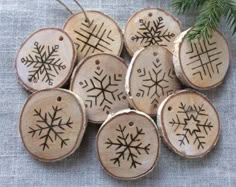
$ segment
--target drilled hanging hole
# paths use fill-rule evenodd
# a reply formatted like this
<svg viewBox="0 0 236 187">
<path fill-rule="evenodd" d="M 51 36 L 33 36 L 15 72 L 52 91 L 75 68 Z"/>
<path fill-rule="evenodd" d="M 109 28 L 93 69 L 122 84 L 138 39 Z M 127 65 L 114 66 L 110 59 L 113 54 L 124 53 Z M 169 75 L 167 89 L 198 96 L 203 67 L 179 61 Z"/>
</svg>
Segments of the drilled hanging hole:
<svg viewBox="0 0 236 187">
<path fill-rule="evenodd" d="M 170 105 L 168 108 L 168 111 L 171 111 L 172 109 L 172 107 Z"/>
<path fill-rule="evenodd" d="M 59 41 L 63 41 L 64 37 L 63 39 L 63 36 L 60 36 L 59 39 Z"/>
<path fill-rule="evenodd" d="M 133 122 L 130 122 L 129 125 L 130 126 L 132 127 L 134 124 Z"/>
<path fill-rule="evenodd" d="M 155 52 L 154 51 L 153 56 L 157 56 L 157 54 L 159 53 Z"/>
<path fill-rule="evenodd" d="M 150 17 L 152 17 L 153 14 L 151 12 L 147 15 Z"/>
<path fill-rule="evenodd" d="M 95 61 L 96 65 L 99 65 L 101 63 L 99 62 L 101 61 L 97 60 Z"/>
<path fill-rule="evenodd" d="M 63 99 L 59 96 L 57 98 L 58 103 L 59 102 Z"/>
</svg>

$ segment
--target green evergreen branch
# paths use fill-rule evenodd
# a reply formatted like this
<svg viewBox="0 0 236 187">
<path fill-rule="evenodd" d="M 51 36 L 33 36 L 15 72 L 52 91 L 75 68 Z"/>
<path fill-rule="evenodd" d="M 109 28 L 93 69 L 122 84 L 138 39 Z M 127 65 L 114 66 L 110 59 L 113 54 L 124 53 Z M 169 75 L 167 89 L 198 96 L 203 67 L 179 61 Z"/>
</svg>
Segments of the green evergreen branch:
<svg viewBox="0 0 236 187">
<path fill-rule="evenodd" d="M 216 30 L 219 25 L 220 21 L 222 17 L 225 17 L 227 23 L 233 31 L 233 35 L 234 34 L 236 33 L 236 4 L 235 0 L 177 0 L 173 3 L 173 7 L 180 13 L 184 13 L 187 11 L 194 9 L 200 10 L 199 16 L 198 16 L 196 21 L 191 32 L 187 35 L 190 40 L 198 38 L 204 38 L 206 39 L 211 37 L 214 30 Z"/>
</svg>

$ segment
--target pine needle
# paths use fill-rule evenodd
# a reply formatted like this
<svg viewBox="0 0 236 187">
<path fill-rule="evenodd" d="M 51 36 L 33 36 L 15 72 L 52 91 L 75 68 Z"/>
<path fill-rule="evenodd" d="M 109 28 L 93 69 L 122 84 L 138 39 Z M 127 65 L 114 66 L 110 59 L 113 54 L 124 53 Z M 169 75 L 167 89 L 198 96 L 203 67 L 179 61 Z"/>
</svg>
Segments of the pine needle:
<svg viewBox="0 0 236 187">
<path fill-rule="evenodd" d="M 236 33 L 236 4 L 235 0 L 177 0 L 173 3 L 173 7 L 180 13 L 184 13 L 189 10 L 196 9 L 200 11 L 196 21 L 191 32 L 189 33 L 188 38 L 188 39 L 193 40 L 193 39 L 202 38 L 207 39 L 211 37 L 214 30 L 216 30 L 219 25 L 220 22 L 222 17 L 225 17 L 226 21 L 229 26 L 233 31 L 233 35 L 234 34 Z"/>
</svg>

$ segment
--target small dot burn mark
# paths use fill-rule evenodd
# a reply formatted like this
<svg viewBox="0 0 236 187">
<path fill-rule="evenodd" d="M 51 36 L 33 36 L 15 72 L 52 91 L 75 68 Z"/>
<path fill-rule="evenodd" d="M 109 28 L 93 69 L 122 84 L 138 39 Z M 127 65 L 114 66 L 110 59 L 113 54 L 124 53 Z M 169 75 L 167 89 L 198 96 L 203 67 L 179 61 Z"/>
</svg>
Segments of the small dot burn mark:
<svg viewBox="0 0 236 187">
<path fill-rule="evenodd" d="M 157 108 L 157 104 L 154 104 L 154 108 Z"/>
<path fill-rule="evenodd" d="M 147 15 L 150 17 L 152 17 L 153 14 L 151 12 Z"/>
<path fill-rule="evenodd" d="M 97 59 L 95 62 L 96 65 L 99 65 L 100 63 L 99 59 L 98 61 Z"/>
<path fill-rule="evenodd" d="M 129 125 L 130 126 L 132 127 L 134 124 L 133 122 L 130 122 Z"/>
<path fill-rule="evenodd" d="M 60 103 L 62 99 L 59 95 L 57 98 L 58 103 L 59 101 Z"/>
<path fill-rule="evenodd" d="M 157 56 L 158 54 L 159 53 L 155 52 L 154 51 L 153 56 Z"/>
<path fill-rule="evenodd" d="M 63 39 L 63 36 L 60 36 L 59 39 L 59 41 L 63 41 L 64 37 Z"/>
<path fill-rule="evenodd" d="M 170 105 L 168 108 L 168 111 L 171 111 L 172 109 L 172 107 Z"/>
</svg>

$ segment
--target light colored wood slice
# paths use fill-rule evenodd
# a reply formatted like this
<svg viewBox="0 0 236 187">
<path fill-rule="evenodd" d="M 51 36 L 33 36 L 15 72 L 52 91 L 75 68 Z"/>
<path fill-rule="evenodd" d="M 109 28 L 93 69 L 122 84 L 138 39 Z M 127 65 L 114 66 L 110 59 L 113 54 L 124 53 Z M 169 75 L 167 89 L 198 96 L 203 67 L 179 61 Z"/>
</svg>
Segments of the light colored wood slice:
<svg viewBox="0 0 236 187">
<path fill-rule="evenodd" d="M 45 89 L 47 90 L 38 91 L 31 95 L 23 107 L 20 119 L 20 132 L 23 143 L 26 149 L 34 158 L 47 162 L 51 162 L 61 160 L 67 157 L 73 153 L 79 146 L 85 131 L 87 124 L 86 114 L 84 104 L 81 98 L 72 92 L 67 90 L 59 89 Z"/>
<path fill-rule="evenodd" d="M 159 159 L 160 149 L 160 141 L 158 131 L 155 123 L 149 116 L 142 112 L 131 110 L 126 109 L 119 112 L 108 118 L 103 124 L 99 130 L 97 137 L 97 151 L 99 160 L 107 173 L 112 176 L 119 179 L 127 180 L 131 180 L 143 177 L 152 171 L 156 165 Z"/>
<path fill-rule="evenodd" d="M 95 54 L 102 53 L 107 53 L 116 55 L 120 55 L 123 48 L 123 38 L 122 33 L 117 23 L 109 17 L 101 12 L 95 11 L 86 11 L 86 13 L 90 21 L 91 22 L 86 22 L 85 15 L 81 12 L 70 17 L 64 26 L 64 30 L 69 34 L 74 42 L 76 48 L 78 53 L 78 59 L 80 60 L 85 57 Z"/>
<path fill-rule="evenodd" d="M 74 46 L 72 41 L 70 38 L 63 30 L 54 28 L 46 28 L 37 31 L 32 34 L 21 46 L 17 54 L 15 62 L 15 66 L 19 82 L 29 91 L 33 92 L 36 91 L 49 88 L 55 88 L 62 87 L 66 83 L 70 76 L 74 67 L 76 59 L 76 54 Z"/>
<path fill-rule="evenodd" d="M 159 126 L 163 137 L 167 145 L 177 154 L 186 158 L 200 158 L 204 156 L 211 151 L 218 141 L 220 129 L 220 122 L 218 114 L 215 108 L 207 98 L 201 94 L 192 90 L 184 90 L 176 93 L 168 97 L 161 105 L 158 110 L 158 115 L 157 117 Z"/>
<path fill-rule="evenodd" d="M 102 123 L 106 119 L 109 114 L 114 113 L 122 109 L 128 108 L 127 96 L 125 92 L 125 77 L 127 70 L 127 66 L 124 61 L 120 58 L 116 56 L 109 54 L 98 54 L 86 58 L 78 64 L 73 74 L 71 81 L 70 89 L 77 94 L 81 96 L 85 103 L 86 108 L 88 116 L 88 120 L 93 123 Z"/>
<path fill-rule="evenodd" d="M 174 16 L 167 12 L 161 9 L 155 8 L 146 8 L 137 12 L 129 18 L 125 28 L 124 33 L 125 44 L 128 51 L 131 56 L 142 47 L 146 47 L 152 45 L 158 45 L 163 46 L 173 52 L 174 46 L 174 41 L 176 37 L 181 33 L 181 29 L 180 22 Z"/>
<path fill-rule="evenodd" d="M 126 91 L 129 97 L 129 101 L 132 107 L 136 109 L 144 112 L 152 116 L 156 116 L 157 110 L 161 102 L 167 97 L 173 93 L 181 88 L 181 85 L 175 74 L 172 59 L 172 54 L 166 48 L 159 46 L 149 46 L 149 47 L 142 49 L 135 53 L 135 54 L 128 69 L 128 72 L 126 78 Z"/>
<path fill-rule="evenodd" d="M 207 40 L 198 39 L 191 41 L 187 40 L 187 36 L 191 29 L 189 29 L 179 35 L 175 42 L 174 63 L 176 73 L 179 78 L 183 84 L 192 87 L 196 89 L 205 90 L 213 88 L 219 86 L 223 81 L 229 67 L 230 63 L 230 53 L 229 48 L 227 42 L 221 33 L 217 31 L 213 32 L 213 37 Z"/>
</svg>

